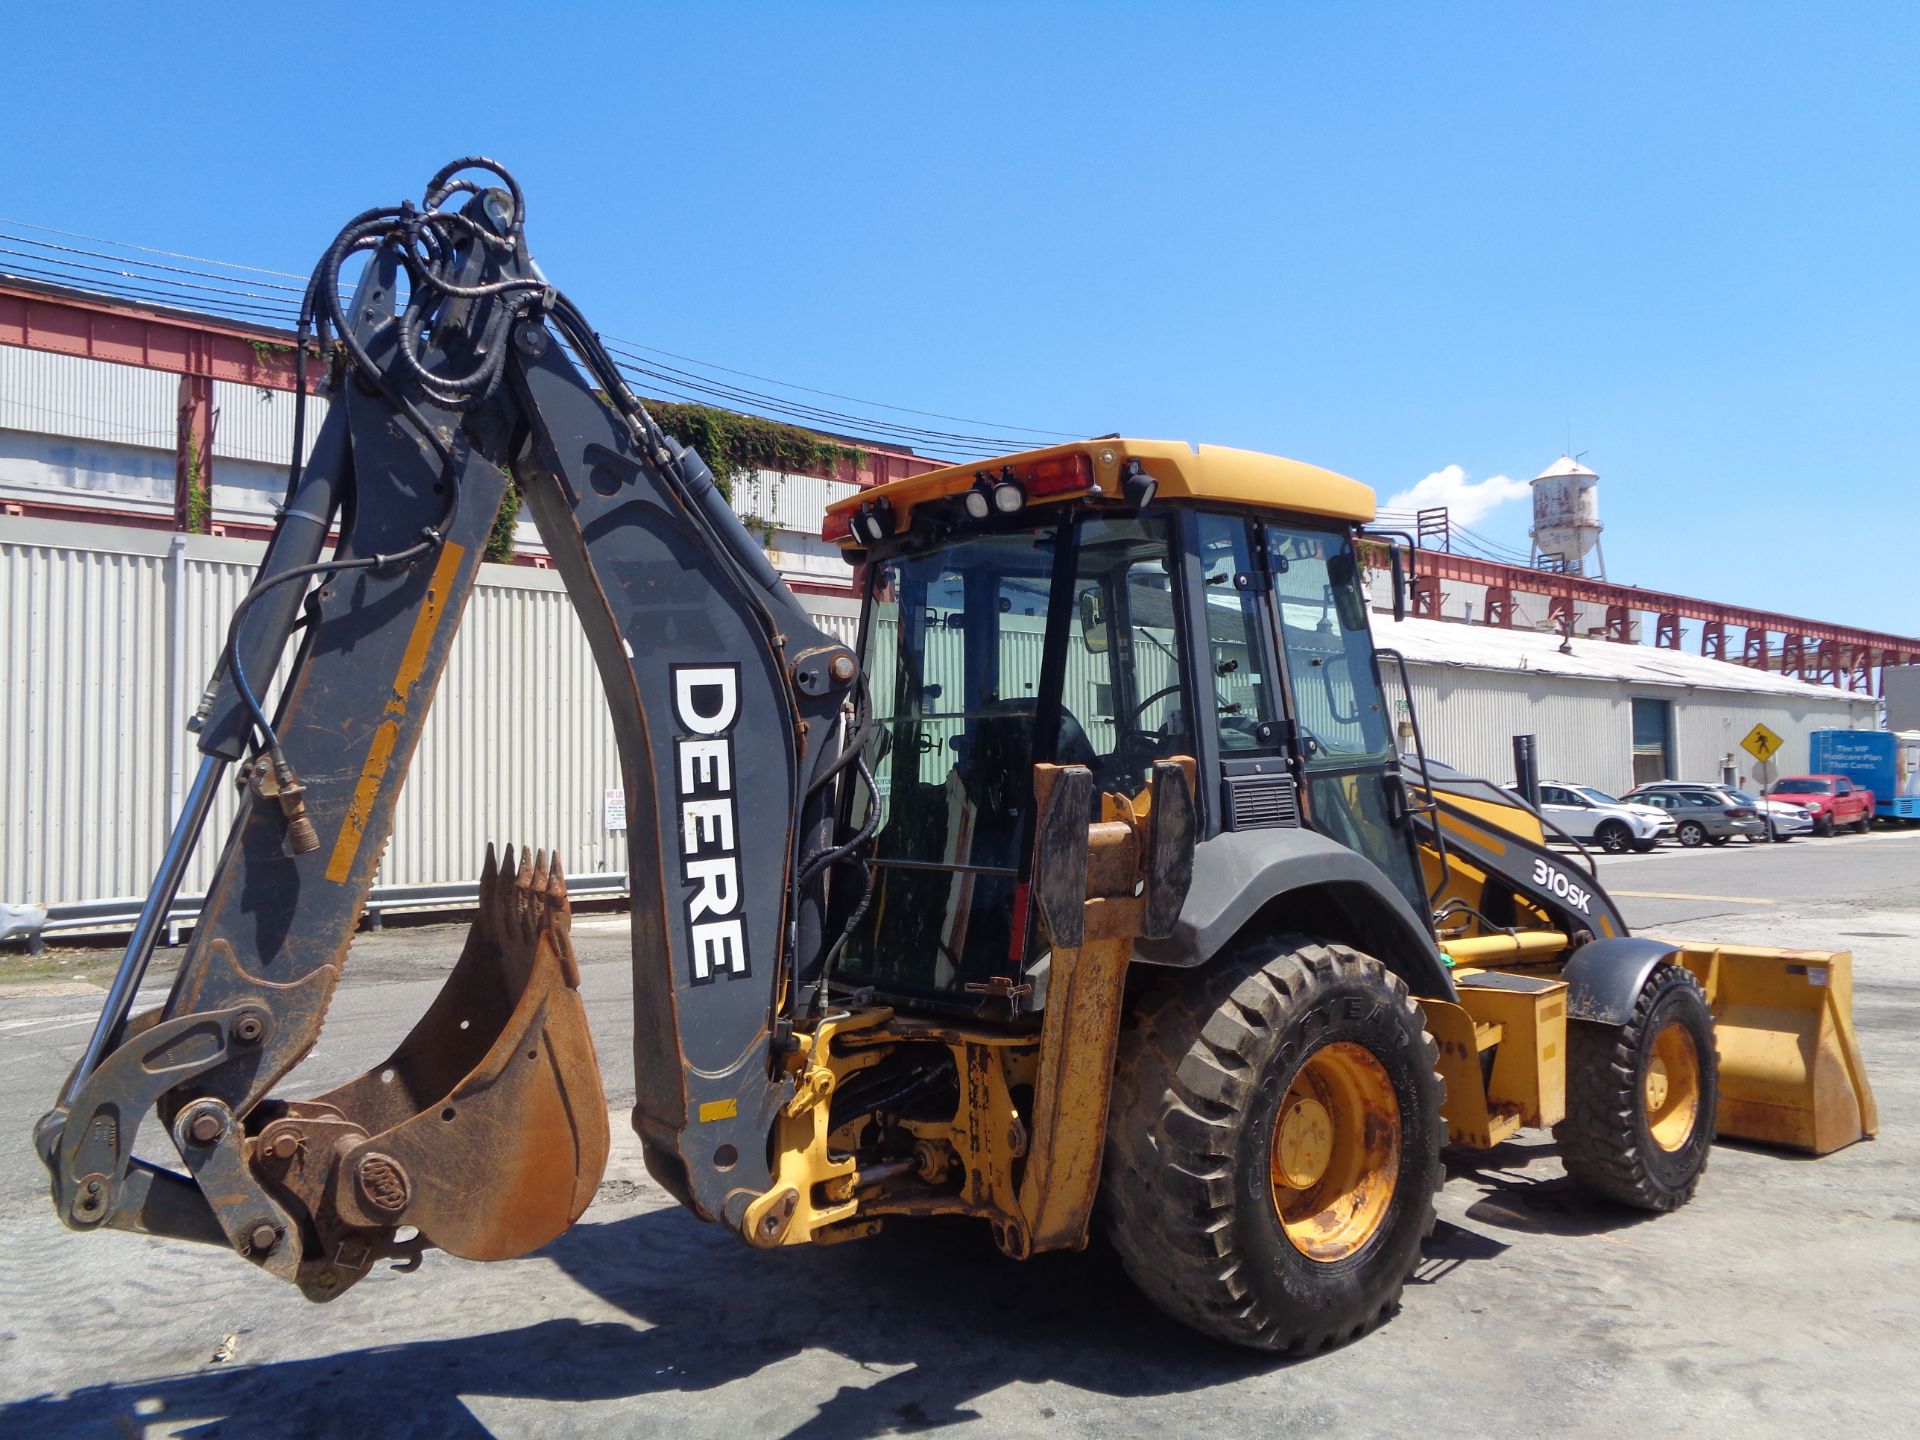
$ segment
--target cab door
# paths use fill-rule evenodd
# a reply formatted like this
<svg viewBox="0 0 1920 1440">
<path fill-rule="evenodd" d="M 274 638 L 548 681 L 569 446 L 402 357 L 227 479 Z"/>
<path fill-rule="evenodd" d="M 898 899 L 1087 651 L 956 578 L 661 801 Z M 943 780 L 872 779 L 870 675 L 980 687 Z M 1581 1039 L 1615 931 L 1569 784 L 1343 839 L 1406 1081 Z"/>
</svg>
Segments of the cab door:
<svg viewBox="0 0 1920 1440">
<path fill-rule="evenodd" d="M 1260 522 L 1256 552 L 1266 571 L 1261 583 L 1284 666 L 1292 748 L 1311 827 L 1367 857 L 1392 879 L 1419 916 L 1430 910 L 1374 650 L 1360 565 L 1351 535 L 1344 530 L 1291 522 Z"/>
</svg>

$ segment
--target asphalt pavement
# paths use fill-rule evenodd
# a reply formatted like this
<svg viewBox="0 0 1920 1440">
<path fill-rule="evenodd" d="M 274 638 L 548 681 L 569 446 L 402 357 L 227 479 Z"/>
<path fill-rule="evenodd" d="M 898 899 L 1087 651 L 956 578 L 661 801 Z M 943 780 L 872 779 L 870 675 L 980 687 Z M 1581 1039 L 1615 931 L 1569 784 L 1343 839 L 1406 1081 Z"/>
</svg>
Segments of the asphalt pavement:
<svg viewBox="0 0 1920 1440">
<path fill-rule="evenodd" d="M 1639 932 L 1712 940 L 1852 949 L 1856 959 L 1856 1023 L 1880 1107 L 1880 1138 L 1817 1160 L 1722 1144 L 1692 1205 L 1654 1219 L 1591 1202 L 1567 1184 L 1549 1136 L 1532 1131 L 1488 1154 L 1451 1153 L 1440 1223 L 1398 1318 L 1357 1345 L 1291 1364 L 1221 1348 L 1164 1319 L 1133 1292 L 1106 1248 L 1015 1264 L 997 1256 L 979 1226 L 900 1227 L 856 1245 L 760 1254 L 683 1213 L 646 1178 L 624 1116 L 632 1094 L 625 924 L 619 916 L 577 919 L 585 995 L 615 1113 L 615 1151 L 595 1205 L 570 1233 L 532 1258 L 485 1267 L 431 1253 L 417 1273 L 379 1272 L 322 1308 L 220 1251 L 122 1234 L 76 1235 L 57 1224 L 26 1135 L 80 1049 L 99 991 L 77 984 L 0 987 L 0 1278 L 0 1435 L 287 1436 L 873 1436 L 945 1427 L 955 1434 L 1224 1435 L 1309 1431 L 1438 1435 L 1909 1432 L 1916 1393 L 1910 1347 L 1920 1328 L 1920 1077 L 1920 831 L 1601 858 L 1599 875 Z M 457 952 L 463 926 L 434 926 L 361 936 L 318 1048 L 296 1075 L 295 1094 L 318 1090 L 376 1064 L 425 1007 Z"/>
</svg>

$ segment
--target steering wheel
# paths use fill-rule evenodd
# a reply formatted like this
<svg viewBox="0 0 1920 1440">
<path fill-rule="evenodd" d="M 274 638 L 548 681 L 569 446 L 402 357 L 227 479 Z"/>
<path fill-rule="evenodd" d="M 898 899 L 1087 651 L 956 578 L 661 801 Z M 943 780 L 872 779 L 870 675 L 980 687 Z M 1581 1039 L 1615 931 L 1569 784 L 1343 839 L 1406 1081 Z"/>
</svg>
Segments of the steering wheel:
<svg viewBox="0 0 1920 1440">
<path fill-rule="evenodd" d="M 1182 684 L 1175 682 L 1152 693 L 1136 704 L 1129 713 L 1119 741 L 1109 763 L 1122 773 L 1129 774 L 1142 771 L 1154 760 L 1160 757 L 1168 740 L 1166 729 L 1149 729 L 1138 726 L 1136 722 L 1152 705 L 1182 690 Z"/>
<path fill-rule="evenodd" d="M 1145 735 L 1153 735 L 1157 741 L 1164 738 L 1164 732 L 1146 730 L 1136 725 L 1139 719 L 1150 706 L 1169 696 L 1179 693 L 1183 685 L 1177 681 L 1154 692 L 1138 703 L 1129 714 L 1127 727 L 1130 732 Z"/>
</svg>

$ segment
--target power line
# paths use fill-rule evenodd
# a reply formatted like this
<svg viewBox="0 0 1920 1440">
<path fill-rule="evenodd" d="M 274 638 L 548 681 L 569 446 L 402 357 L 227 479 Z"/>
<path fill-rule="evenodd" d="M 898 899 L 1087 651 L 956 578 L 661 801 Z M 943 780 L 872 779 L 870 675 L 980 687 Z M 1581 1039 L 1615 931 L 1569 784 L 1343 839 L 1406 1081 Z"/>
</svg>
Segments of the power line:
<svg viewBox="0 0 1920 1440">
<path fill-rule="evenodd" d="M 0 244 L 0 253 L 46 265 L 57 265 L 70 269 L 117 277 L 129 281 L 167 286 L 186 291 L 194 291 L 226 299 L 239 299 L 258 302 L 264 307 L 284 307 L 291 315 L 293 307 L 273 296 L 157 276 L 135 274 L 128 270 L 45 256 Z M 0 240 L 17 238 L 0 231 Z M 110 260 L 115 257 L 101 256 Z"/>
<path fill-rule="evenodd" d="M 241 302 L 202 299 L 195 301 L 172 288 L 157 288 L 127 282 L 113 289 L 91 284 L 76 284 L 72 273 L 22 265 L 0 266 L 0 274 L 8 274 L 27 279 L 54 283 L 109 296 L 151 302 L 220 318 L 241 319 L 253 324 L 270 324 L 284 328 L 288 322 L 283 312 Z"/>
<path fill-rule="evenodd" d="M 754 406 L 812 424 L 835 430 L 857 429 L 878 435 L 890 435 L 916 443 L 978 447 L 994 452 L 1031 448 L 1029 442 L 998 436 L 987 436 L 938 431 L 829 410 L 709 380 L 674 367 L 658 367 L 627 360 L 618 361 L 623 373 L 685 388 L 737 405 Z"/>
<path fill-rule="evenodd" d="M 170 273 L 219 280 L 229 284 L 258 284 L 265 288 L 297 295 L 304 295 L 304 287 L 242 280 L 238 277 L 219 275 L 211 272 L 115 255 L 108 252 L 61 244 L 0 231 L 0 237 L 46 250 L 109 260 L 117 264 Z"/>
<path fill-rule="evenodd" d="M 616 337 L 602 335 L 602 341 L 612 347 L 616 345 L 674 359 L 709 370 L 755 380 L 783 388 L 840 400 L 847 403 L 865 405 L 900 413 L 950 421 L 955 423 L 994 426 L 1000 429 L 1069 440 L 1081 438 L 1076 433 L 1012 425 L 904 407 L 783 381 Z"/>
<path fill-rule="evenodd" d="M 71 239 L 79 239 L 145 253 L 163 255 L 169 258 L 191 260 L 197 263 L 215 265 L 225 268 L 304 281 L 307 277 L 291 272 L 285 272 L 228 261 L 212 259 L 133 243 L 77 233 L 6 217 L 0 217 L 0 224 L 14 225 Z"/>
<path fill-rule="evenodd" d="M 605 336 L 604 343 L 623 357 L 622 371 L 682 403 L 716 403 L 733 411 L 898 445 L 983 456 L 1079 438 L 1072 432 L 990 422 L 861 398 L 743 370 L 637 342 Z M 2 273 L 254 323 L 292 327 L 299 308 L 290 297 L 304 294 L 304 278 L 294 273 L 211 258 L 0 217 L 0 224 L 80 243 L 64 244 L 0 230 L 0 255 L 14 258 Z M 837 400 L 852 408 L 841 410 L 723 380 L 730 375 L 793 393 Z M 865 409 L 983 428 L 986 433 L 938 428 L 861 412 Z M 168 264 L 120 253 L 129 251 L 190 263 Z M 254 281 L 244 276 L 276 277 Z"/>
</svg>

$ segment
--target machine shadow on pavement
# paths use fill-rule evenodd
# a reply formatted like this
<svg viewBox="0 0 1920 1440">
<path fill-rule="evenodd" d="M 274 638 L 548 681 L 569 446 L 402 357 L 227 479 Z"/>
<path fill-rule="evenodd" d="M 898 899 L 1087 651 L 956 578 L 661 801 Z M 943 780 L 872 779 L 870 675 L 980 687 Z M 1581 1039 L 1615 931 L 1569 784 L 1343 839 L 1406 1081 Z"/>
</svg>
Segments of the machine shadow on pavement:
<svg viewBox="0 0 1920 1440">
<path fill-rule="evenodd" d="M 1630 1208 L 1589 1194 L 1567 1175 L 1539 1175 L 1528 1173 L 1531 1162 L 1558 1157 L 1558 1144 L 1544 1136 L 1536 1139 L 1510 1140 L 1484 1151 L 1449 1146 L 1442 1154 L 1449 1182 L 1465 1181 L 1477 1187 L 1482 1193 L 1464 1212 L 1470 1221 L 1506 1230 L 1566 1237 L 1586 1236 L 1626 1229 L 1658 1218 L 1654 1213 Z M 1472 1236 L 1496 1253 L 1507 1247 Z M 1436 1247 L 1430 1241 L 1426 1251 L 1431 1257 Z M 1462 1258 L 1486 1258 L 1490 1256 L 1474 1254 Z"/>
<path fill-rule="evenodd" d="M 1013 1383 L 1057 1382 L 1118 1399 L 1202 1390 L 1293 1364 L 1212 1342 L 1164 1317 L 1136 1292 L 1106 1249 L 1011 1262 L 963 1223 L 930 1222 L 843 1247 L 758 1252 L 676 1210 L 657 1210 L 601 1224 L 582 1223 L 539 1253 L 584 1289 L 637 1321 L 550 1319 L 513 1329 L 364 1348 L 280 1363 L 217 1368 L 30 1399 L 0 1408 L 0 1432 L 14 1438 L 132 1432 L 160 1424 L 180 1436 L 470 1437 L 490 1434 L 461 1397 L 500 1397 L 574 1404 L 718 1390 L 813 1349 L 829 1352 L 886 1377 L 864 1386 L 787 1387 L 793 1422 L 781 1434 L 801 1440 L 872 1436 L 972 1421 L 975 1400 Z M 515 1267 L 496 1271 L 507 1288 L 553 1291 L 553 1284 Z M 743 1402 L 763 1414 L 770 1407 L 765 1391 Z M 362 1301 L 358 1294 L 328 1308 L 329 1317 Z"/>
</svg>

